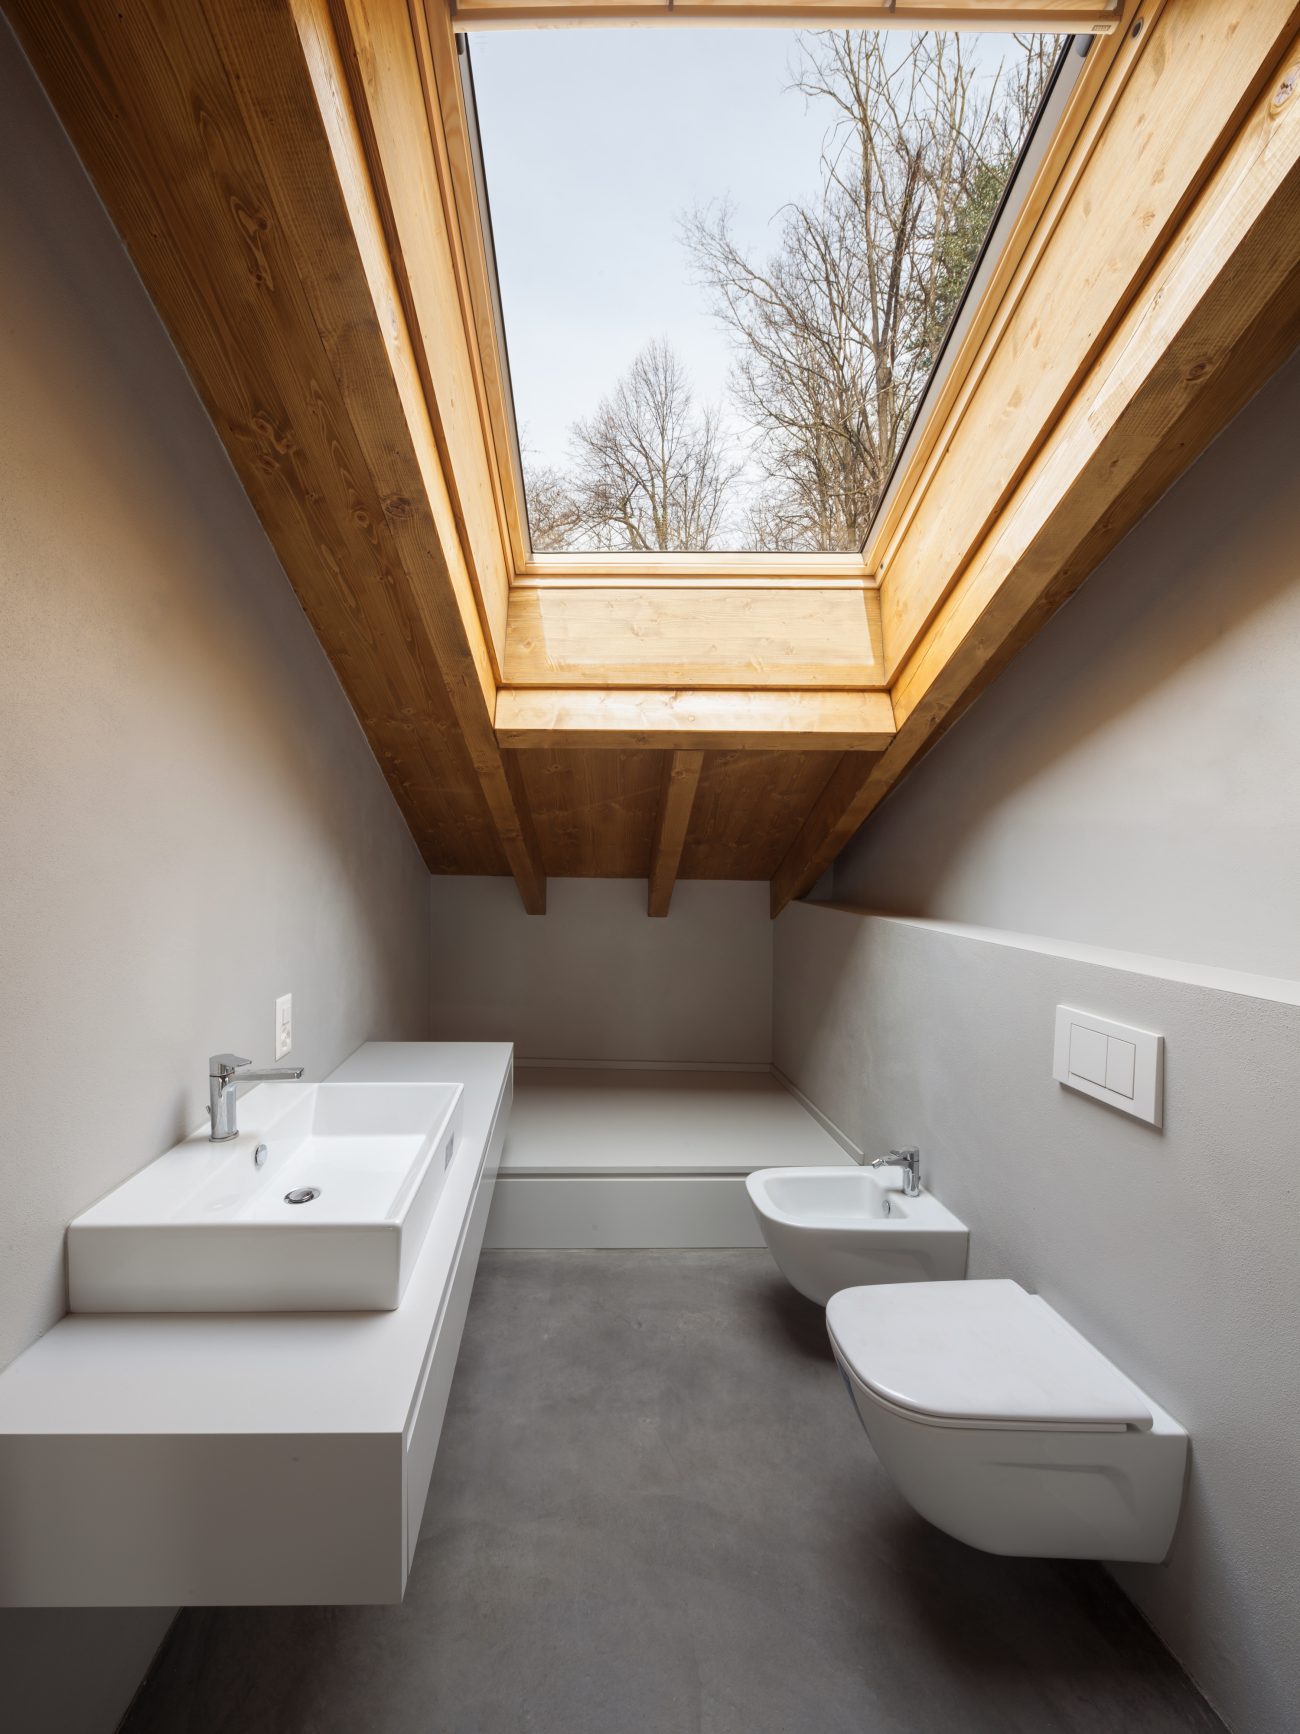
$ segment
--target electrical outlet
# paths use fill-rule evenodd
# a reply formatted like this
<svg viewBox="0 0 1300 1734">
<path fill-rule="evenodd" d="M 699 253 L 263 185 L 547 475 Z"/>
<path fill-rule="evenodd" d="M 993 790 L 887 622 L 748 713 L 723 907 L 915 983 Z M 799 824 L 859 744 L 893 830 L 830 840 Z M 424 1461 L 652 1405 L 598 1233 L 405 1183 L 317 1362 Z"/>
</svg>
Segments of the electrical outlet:
<svg viewBox="0 0 1300 1734">
<path fill-rule="evenodd" d="M 279 1060 L 289 1054 L 292 1048 L 292 994 L 287 994 L 278 998 L 275 1005 L 275 1059 Z"/>
</svg>

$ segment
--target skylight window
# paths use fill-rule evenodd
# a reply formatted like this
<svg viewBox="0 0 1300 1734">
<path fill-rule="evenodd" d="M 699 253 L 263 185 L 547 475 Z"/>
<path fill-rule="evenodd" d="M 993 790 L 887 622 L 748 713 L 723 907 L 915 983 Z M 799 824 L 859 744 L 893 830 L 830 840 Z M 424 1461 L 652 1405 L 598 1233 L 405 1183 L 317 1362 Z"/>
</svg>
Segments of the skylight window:
<svg viewBox="0 0 1300 1734">
<path fill-rule="evenodd" d="M 531 542 L 536 553 L 859 552 L 1064 46 L 1057 36 L 850 31 L 576 29 L 486 34 L 473 39 L 472 79 Z"/>
</svg>

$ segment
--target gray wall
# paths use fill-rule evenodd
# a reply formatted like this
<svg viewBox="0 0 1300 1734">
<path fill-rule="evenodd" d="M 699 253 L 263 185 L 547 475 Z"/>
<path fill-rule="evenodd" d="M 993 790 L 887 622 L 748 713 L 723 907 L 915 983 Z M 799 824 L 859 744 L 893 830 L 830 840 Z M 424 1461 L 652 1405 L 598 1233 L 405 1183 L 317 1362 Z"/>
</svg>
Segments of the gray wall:
<svg viewBox="0 0 1300 1734">
<path fill-rule="evenodd" d="M 868 1153 L 907 1141 L 921 1145 L 935 1189 L 972 1227 L 972 1274 L 1008 1274 L 1041 1291 L 1190 1429 L 1194 1451 L 1188 1501 L 1172 1557 L 1163 1568 L 1119 1568 L 1116 1574 L 1231 1725 L 1245 1734 L 1284 1734 L 1300 1700 L 1300 1482 L 1295 1420 L 1300 1411 L 1300 1189 L 1296 1166 L 1300 1063 L 1300 547 L 1296 534 L 1300 359 L 1290 362 L 858 834 L 835 868 L 832 906 L 795 905 L 776 924 L 774 1054 L 778 1066 Z M 1167 1039 L 1166 1124 L 1157 1132 L 1051 1081 L 1053 1013 L 1062 1002 L 1163 1032 Z"/>
<path fill-rule="evenodd" d="M 207 1054 L 230 1046 L 265 1064 L 272 1059 L 274 997 L 294 993 L 295 1060 L 319 1077 L 368 1037 L 420 1037 L 426 1032 L 429 965 L 427 875 L 358 726 L 128 260 L 6 27 L 0 22 L 0 644 L 0 1068 L 6 1082 L 0 1149 L 0 1366 L 56 1321 L 64 1307 L 63 1232 L 67 1221 L 202 1119 Z M 29 1734 L 100 1734 L 113 1728 L 166 1622 L 164 1612 L 0 1614 L 0 1722 Z"/>
<path fill-rule="evenodd" d="M 1143 521 L 868 823 L 837 863 L 833 896 L 882 910 L 1013 929 L 1287 977 L 1300 977 L 1300 357 L 1295 357 Z"/>
<path fill-rule="evenodd" d="M 432 996 L 432 1034 L 436 1039 L 513 1040 L 521 1059 L 766 1064 L 771 1056 L 771 934 L 767 883 L 679 881 L 667 920 L 646 916 L 647 882 L 627 879 L 550 880 L 545 918 L 527 916 L 511 879 L 487 877 L 434 878 L 430 881 L 436 963 Z"/>
<path fill-rule="evenodd" d="M 922 1148 L 926 1182 L 971 1228 L 971 1276 L 1009 1275 L 1042 1294 L 1190 1430 L 1193 1457 L 1185 1507 L 1168 1564 L 1118 1570 L 1122 1583 L 1225 1718 L 1241 1734 L 1289 1734 L 1300 1697 L 1300 1478 L 1297 1474 L 1296 1416 L 1300 1413 L 1300 1208 L 1295 1111 L 1300 1095 L 1300 983 L 1283 999 L 1240 990 L 1236 977 L 1173 981 L 1099 950 L 1094 960 L 965 930 L 808 903 L 792 905 L 776 923 L 774 1048 L 777 1066 L 869 1156 L 911 1142 Z M 1159 1032 L 1166 1037 L 1165 1127 L 1160 1132 L 1052 1081 L 1054 1007 L 1060 1002 Z"/>
</svg>

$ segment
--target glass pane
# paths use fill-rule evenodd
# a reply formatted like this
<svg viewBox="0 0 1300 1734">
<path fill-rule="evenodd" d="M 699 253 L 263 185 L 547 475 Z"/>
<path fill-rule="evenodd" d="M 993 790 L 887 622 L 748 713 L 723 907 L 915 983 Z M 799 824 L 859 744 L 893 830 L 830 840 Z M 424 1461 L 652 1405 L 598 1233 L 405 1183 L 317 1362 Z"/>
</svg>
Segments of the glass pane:
<svg viewBox="0 0 1300 1734">
<path fill-rule="evenodd" d="M 473 77 L 532 539 L 535 550 L 833 552 L 859 549 L 1064 41 L 1040 35 L 623 28 L 486 33 L 473 39 Z"/>
</svg>

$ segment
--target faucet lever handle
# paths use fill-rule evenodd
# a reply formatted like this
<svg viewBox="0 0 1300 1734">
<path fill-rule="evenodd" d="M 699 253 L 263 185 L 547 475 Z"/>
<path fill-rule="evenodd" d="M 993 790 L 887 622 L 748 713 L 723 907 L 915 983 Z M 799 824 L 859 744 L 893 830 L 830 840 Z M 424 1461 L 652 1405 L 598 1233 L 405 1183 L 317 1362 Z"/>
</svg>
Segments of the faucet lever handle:
<svg viewBox="0 0 1300 1734">
<path fill-rule="evenodd" d="M 899 1149 L 891 1149 L 889 1153 L 891 1157 L 906 1161 L 919 1158 L 920 1152 L 918 1147 L 906 1147 Z"/>
<path fill-rule="evenodd" d="M 250 1060 L 229 1052 L 211 1056 L 209 1063 L 209 1077 L 225 1081 L 236 1075 L 238 1069 L 250 1065 Z"/>
</svg>

